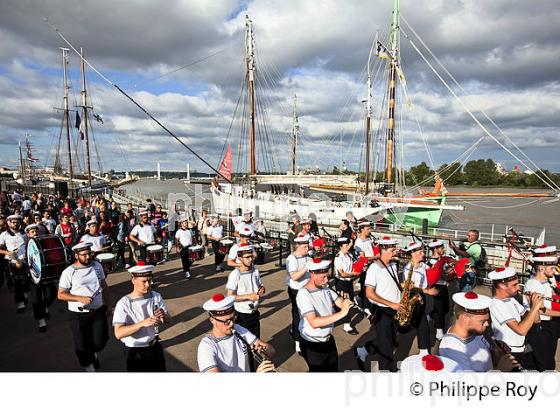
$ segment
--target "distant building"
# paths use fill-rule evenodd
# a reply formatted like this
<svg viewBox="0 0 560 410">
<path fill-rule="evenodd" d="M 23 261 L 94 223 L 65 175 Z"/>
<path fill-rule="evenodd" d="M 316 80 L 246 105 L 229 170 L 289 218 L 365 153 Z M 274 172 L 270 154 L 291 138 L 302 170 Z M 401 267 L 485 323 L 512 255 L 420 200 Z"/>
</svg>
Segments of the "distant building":
<svg viewBox="0 0 560 410">
<path fill-rule="evenodd" d="M 508 172 L 502 164 L 498 162 L 495 167 L 496 167 L 496 171 L 501 175 L 505 175 L 509 173 Z"/>
</svg>

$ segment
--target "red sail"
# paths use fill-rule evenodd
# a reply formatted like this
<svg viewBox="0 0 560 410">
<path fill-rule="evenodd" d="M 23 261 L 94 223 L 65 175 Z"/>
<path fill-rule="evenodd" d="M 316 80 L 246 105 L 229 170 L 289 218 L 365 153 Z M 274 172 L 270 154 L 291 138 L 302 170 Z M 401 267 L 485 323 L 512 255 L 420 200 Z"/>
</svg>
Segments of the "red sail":
<svg viewBox="0 0 560 410">
<path fill-rule="evenodd" d="M 220 165 L 218 171 L 220 175 L 231 181 L 232 177 L 232 159 L 231 148 L 229 144 L 228 143 L 228 148 L 226 153 Z"/>
</svg>

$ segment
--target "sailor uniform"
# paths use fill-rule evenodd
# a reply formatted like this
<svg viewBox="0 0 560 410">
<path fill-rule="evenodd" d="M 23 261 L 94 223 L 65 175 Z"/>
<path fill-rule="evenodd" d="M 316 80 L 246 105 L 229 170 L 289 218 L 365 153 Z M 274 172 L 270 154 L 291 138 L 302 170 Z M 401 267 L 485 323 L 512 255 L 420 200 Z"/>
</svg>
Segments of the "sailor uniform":
<svg viewBox="0 0 560 410">
<path fill-rule="evenodd" d="M 179 242 L 180 246 L 180 256 L 182 264 L 183 272 L 187 273 L 190 271 L 191 263 L 189 249 L 193 244 L 193 237 L 191 229 L 183 229 L 181 228 L 176 231 L 175 235 L 175 239 Z"/>
<path fill-rule="evenodd" d="M 493 370 L 492 357 L 489 344 L 485 337 L 481 335 L 473 336 L 463 339 L 452 333 L 446 333 L 443 337 L 440 343 L 439 350 L 439 355 L 453 360 L 458 363 L 458 367 L 455 371 L 462 371 L 485 372 Z"/>
<path fill-rule="evenodd" d="M 527 341 L 533 349 L 533 355 L 538 371 L 555 370 L 556 365 L 555 358 L 557 343 L 555 335 L 555 328 L 554 323 L 549 315 L 540 314 L 540 322 L 534 323 L 527 335 Z M 548 298 L 552 298 L 552 289 L 548 281 L 541 282 L 534 278 L 531 278 L 525 284 L 524 291 L 540 294 Z M 543 306 L 548 309 L 552 309 L 551 300 L 543 300 Z M 524 295 L 524 305 L 527 310 L 529 307 L 529 299 Z"/>
<path fill-rule="evenodd" d="M 395 345 L 397 332 L 397 323 L 394 319 L 395 311 L 391 308 L 380 303 L 369 300 L 376 307 L 375 317 L 373 325 L 377 336 L 376 340 L 366 343 L 365 348 L 371 355 L 378 351 L 380 355 L 379 364 L 379 370 L 397 371 L 393 350 Z M 366 274 L 365 286 L 374 288 L 376 293 L 385 299 L 395 303 L 400 303 L 401 297 L 401 291 L 398 278 L 396 265 L 392 263 L 385 267 L 378 262 L 370 265 Z"/>
<path fill-rule="evenodd" d="M 96 235 L 84 234 L 80 240 L 82 242 L 92 243 L 91 251 L 95 253 L 101 252 L 103 248 L 107 245 L 106 237 L 103 235 L 98 234 Z"/>
<path fill-rule="evenodd" d="M 433 316 L 434 324 L 436 329 L 445 329 L 445 319 L 450 309 L 449 297 L 448 282 L 443 278 L 444 274 L 442 276 L 435 285 L 435 287 L 438 291 L 438 296 L 433 297 L 434 301 L 434 305 Z M 429 262 L 431 266 L 434 266 L 438 259 L 432 257 Z M 445 272 L 448 266 L 443 266 L 443 271 Z"/>
<path fill-rule="evenodd" d="M 257 293 L 263 285 L 259 273 L 258 269 L 254 268 L 246 272 L 241 272 L 237 267 L 229 275 L 228 280 L 226 285 L 226 289 L 234 292 L 238 295 L 243 295 Z M 250 331 L 258 338 L 260 337 L 260 314 L 258 310 L 259 301 L 244 300 L 244 301 L 235 301 L 234 306 L 237 316 L 236 323 Z"/>
<path fill-rule="evenodd" d="M 23 256 L 19 255 L 19 251 L 22 246 L 25 246 L 25 239 L 21 232 L 14 232 L 10 229 L 0 233 L 0 247 L 4 248 L 12 253 L 12 255 L 3 255 L 8 267 L 10 274 L 12 277 L 14 289 L 14 300 L 18 312 L 21 313 L 25 307 L 26 299 L 25 293 L 30 291 L 29 285 L 28 272 L 26 266 L 19 268 L 16 265 L 16 258 L 19 262 L 23 261 Z M 10 219 L 17 219 L 13 217 Z"/>
<path fill-rule="evenodd" d="M 433 296 L 421 293 L 420 294 L 424 303 L 419 308 L 418 314 L 420 315 L 420 319 L 417 325 L 417 338 L 418 348 L 421 350 L 425 349 L 429 350 L 431 346 L 429 321 L 431 320 L 430 316 L 433 310 Z M 426 270 L 427 266 L 423 263 L 420 263 L 419 266 L 413 267 L 412 280 L 414 287 L 421 289 L 426 289 L 428 286 Z M 403 273 L 407 276 L 410 268 L 410 262 L 405 265 Z"/>
<path fill-rule="evenodd" d="M 305 286 L 309 280 L 310 275 L 308 271 L 299 279 L 295 281 L 291 278 L 290 274 L 300 270 L 307 266 L 308 257 L 306 256 L 297 257 L 293 254 L 290 254 L 286 259 L 286 280 L 288 296 L 289 296 L 291 304 L 292 322 L 292 336 L 296 342 L 300 340 L 299 327 L 300 316 L 298 310 L 296 298 L 299 290 Z"/>
<path fill-rule="evenodd" d="M 422 373 L 442 371 L 445 372 L 455 372 L 460 371 L 460 367 L 458 363 L 446 357 L 433 355 L 419 355 L 421 354 L 407 357 L 401 362 L 400 371 L 406 373 Z"/>
<path fill-rule="evenodd" d="M 143 327 L 133 334 L 121 339 L 125 346 L 126 360 L 126 370 L 129 372 L 161 372 L 166 371 L 165 361 L 162 347 L 158 340 L 154 326 Z M 159 293 L 151 290 L 145 297 L 133 298 L 127 295 L 121 298 L 116 304 L 113 317 L 113 326 L 117 324 L 126 325 L 131 325 L 142 321 L 155 314 L 155 312 L 159 307 L 167 314 L 169 313 L 165 302 Z"/>
<path fill-rule="evenodd" d="M 93 296 L 91 303 L 86 306 L 79 302 L 69 301 L 68 305 L 70 326 L 72 332 L 76 354 L 82 367 L 86 368 L 96 361 L 96 353 L 104 348 L 108 339 L 108 326 L 106 314 L 106 310 L 101 293 L 101 284 L 106 278 L 101 264 L 94 260 L 88 267 L 78 267 L 74 265 L 69 266 L 63 271 L 59 280 L 59 288 L 74 295 Z M 76 251 L 76 246 L 72 249 Z"/>
<path fill-rule="evenodd" d="M 234 324 L 234 334 L 215 339 L 212 335 L 207 335 L 203 337 L 198 347 L 197 359 L 200 372 L 207 372 L 212 369 L 216 368 L 223 372 L 251 372 L 251 353 L 249 350 L 258 338 L 249 331 L 241 326 Z"/>
<path fill-rule="evenodd" d="M 221 269 L 221 265 L 224 259 L 225 255 L 219 252 L 219 246 L 220 244 L 219 240 L 211 240 L 211 244 L 214 253 L 215 263 L 216 270 Z M 214 225 L 210 226 L 207 230 L 207 236 L 216 238 L 223 238 L 223 226 L 218 224 L 219 225 Z"/>
<path fill-rule="evenodd" d="M 155 244 L 155 237 L 156 229 L 152 224 L 146 223 L 148 224 L 140 224 L 135 226 L 130 233 L 130 235 L 134 236 L 140 241 L 144 242 L 144 245 L 137 244 L 140 254 L 140 259 L 146 261 L 147 254 L 146 247 L 151 244 Z"/>
<path fill-rule="evenodd" d="M 353 261 L 349 253 L 343 254 L 339 252 L 334 260 L 335 282 L 335 287 L 336 291 L 347 295 L 350 300 L 354 300 L 354 277 L 343 277 L 339 274 L 339 270 L 346 273 L 353 271 Z M 346 332 L 354 328 L 350 325 L 352 319 L 351 315 L 347 315 L 343 320 Z"/>
<path fill-rule="evenodd" d="M 309 290 L 306 286 L 298 291 L 296 298 L 300 316 L 299 331 L 301 336 L 300 341 L 302 355 L 308 364 L 310 372 L 338 372 L 338 354 L 335 341 L 332 332 L 334 327 L 334 323 L 328 326 L 314 329 L 309 323 L 306 315 L 312 313 L 322 317 L 331 315 L 335 313 L 334 304 L 340 297 L 331 289 L 325 288 Z"/>
</svg>

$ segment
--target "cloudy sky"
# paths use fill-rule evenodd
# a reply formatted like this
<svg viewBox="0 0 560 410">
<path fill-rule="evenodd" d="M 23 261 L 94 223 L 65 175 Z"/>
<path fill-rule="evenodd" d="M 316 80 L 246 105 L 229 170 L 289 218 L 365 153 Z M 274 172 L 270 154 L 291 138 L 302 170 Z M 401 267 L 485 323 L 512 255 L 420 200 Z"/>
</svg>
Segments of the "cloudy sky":
<svg viewBox="0 0 560 410">
<path fill-rule="evenodd" d="M 344 165 L 356 170 L 363 162 L 363 99 L 367 93 L 364 73 L 373 36 L 387 37 L 393 1 L 387 0 L 266 0 L 244 1 L 166 0 L 75 1 L 51 0 L 3 0 L 0 4 L 0 166 L 17 166 L 18 140 L 29 132 L 41 165 L 52 165 L 59 136 L 63 91 L 60 49 L 65 44 L 42 19 L 47 16 L 75 47 L 83 47 L 87 58 L 100 72 L 123 89 L 212 164 L 217 165 L 226 144 L 231 143 L 236 170 L 247 164 L 246 148 L 241 148 L 243 97 L 239 103 L 244 75 L 245 15 L 249 14 L 254 24 L 261 119 L 266 115 L 266 126 L 259 120 L 258 145 L 270 153 L 258 157 L 261 170 L 277 163 L 285 169 L 288 163 L 287 133 L 290 127 L 293 95 L 297 93 L 300 131 L 299 165 L 325 168 Z M 453 88 L 492 134 L 510 150 L 513 143 L 543 168 L 560 171 L 557 158 L 560 148 L 560 11 L 557 0 L 522 2 L 511 0 L 476 1 L 462 0 L 401 0 L 402 29 L 419 47 L 421 42 L 413 36 L 413 29 L 462 86 Z M 409 105 L 403 100 L 401 133 L 404 165 L 408 167 L 422 161 L 431 162 L 424 146 L 429 144 L 435 166 L 454 160 L 485 134 L 444 87 L 403 35 L 401 42 L 402 64 L 407 81 Z M 159 160 L 163 170 L 184 170 L 189 162 L 192 169 L 207 171 L 205 166 L 95 73 L 88 69 L 88 90 L 95 113 L 102 115 L 104 125 L 94 122 L 94 140 L 104 170 L 154 170 Z M 520 163 L 487 136 L 469 158 L 492 158 L 510 168 Z M 81 83 L 78 57 L 71 51 L 69 68 L 71 109 L 80 102 Z M 382 102 L 383 70 L 373 88 L 374 128 Z M 482 109 L 503 129 L 504 137 L 479 113 Z"/>
</svg>

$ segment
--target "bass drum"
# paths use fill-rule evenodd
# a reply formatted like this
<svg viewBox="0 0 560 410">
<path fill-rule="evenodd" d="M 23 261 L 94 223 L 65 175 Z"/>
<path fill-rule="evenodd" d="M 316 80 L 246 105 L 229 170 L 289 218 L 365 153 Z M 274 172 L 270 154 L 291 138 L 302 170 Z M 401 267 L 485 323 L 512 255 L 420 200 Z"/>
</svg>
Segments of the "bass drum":
<svg viewBox="0 0 560 410">
<path fill-rule="evenodd" d="M 31 280 L 36 284 L 47 282 L 52 282 L 58 280 L 62 272 L 68 265 L 68 258 L 64 244 L 61 238 L 55 235 L 45 235 L 29 239 L 27 246 L 27 259 Z"/>
</svg>

